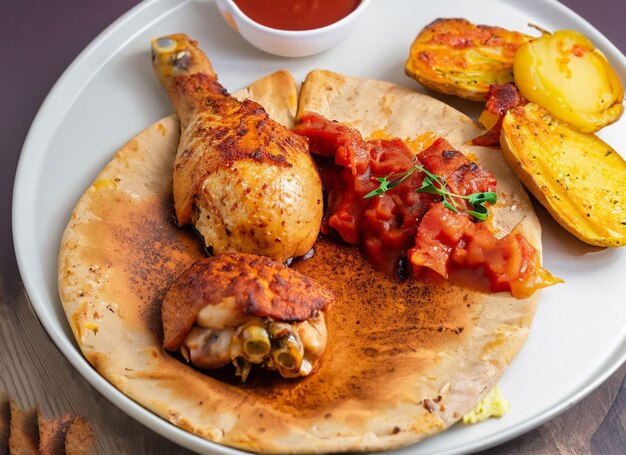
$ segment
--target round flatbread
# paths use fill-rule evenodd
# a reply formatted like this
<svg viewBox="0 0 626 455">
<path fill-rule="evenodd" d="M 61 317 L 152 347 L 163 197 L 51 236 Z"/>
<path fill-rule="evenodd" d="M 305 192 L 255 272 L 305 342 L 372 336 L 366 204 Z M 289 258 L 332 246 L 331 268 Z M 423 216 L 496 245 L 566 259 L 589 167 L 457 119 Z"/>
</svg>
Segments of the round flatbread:
<svg viewBox="0 0 626 455">
<path fill-rule="evenodd" d="M 176 118 L 170 117 L 150 126 L 121 149 L 78 202 L 62 240 L 59 258 L 59 289 L 64 309 L 82 352 L 99 373 L 131 398 L 173 424 L 215 442 L 247 450 L 278 453 L 303 452 L 373 451 L 410 445 L 453 424 L 488 392 L 519 350 L 530 328 L 537 296 L 519 301 L 507 293 L 485 294 L 450 283 L 396 282 L 370 267 L 356 248 L 318 240 L 313 257 L 292 266 L 335 292 L 338 301 L 327 316 L 329 342 L 318 373 L 302 379 L 288 380 L 261 370 L 252 372 L 246 384 L 241 384 L 231 371 L 199 372 L 162 348 L 159 302 L 172 281 L 205 252 L 191 231 L 175 227 L 171 183 L 179 132 Z M 463 145 L 481 132 L 467 117 L 436 100 L 389 83 L 352 78 L 318 70 L 310 74 L 302 88 L 299 111 L 313 111 L 356 127 L 366 136 L 380 130 L 406 139 L 432 131 L 463 151 L 471 154 L 498 179 L 498 204 L 492 208 L 494 225 L 503 235 L 519 224 L 529 241 L 540 249 L 540 228 L 527 195 L 496 150 Z M 265 106 L 272 116 L 289 125 L 295 111 L 295 83 L 286 92 L 283 78 L 277 85 L 266 79 L 262 90 L 249 89 L 247 94 Z"/>
</svg>

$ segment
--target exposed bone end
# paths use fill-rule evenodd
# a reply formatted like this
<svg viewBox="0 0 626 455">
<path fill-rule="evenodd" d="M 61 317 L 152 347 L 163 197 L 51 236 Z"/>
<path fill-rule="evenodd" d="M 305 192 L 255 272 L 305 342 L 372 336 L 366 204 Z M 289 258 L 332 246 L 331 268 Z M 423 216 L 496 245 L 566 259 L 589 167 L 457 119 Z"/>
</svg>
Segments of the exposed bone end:
<svg viewBox="0 0 626 455">
<path fill-rule="evenodd" d="M 244 323 L 236 327 L 218 329 L 214 328 L 200 327 L 198 319 L 181 347 L 181 353 L 185 359 L 198 368 L 209 369 L 221 368 L 231 362 L 236 366 L 236 373 L 245 382 L 253 365 L 259 365 L 266 369 L 278 371 L 284 378 L 294 378 L 308 375 L 313 372 L 326 346 L 327 336 L 324 315 L 320 310 L 315 317 L 299 322 L 289 322 L 275 321 L 269 318 L 248 317 Z M 218 319 L 220 328 L 224 319 Z M 204 314 L 203 324 L 208 323 Z"/>
</svg>

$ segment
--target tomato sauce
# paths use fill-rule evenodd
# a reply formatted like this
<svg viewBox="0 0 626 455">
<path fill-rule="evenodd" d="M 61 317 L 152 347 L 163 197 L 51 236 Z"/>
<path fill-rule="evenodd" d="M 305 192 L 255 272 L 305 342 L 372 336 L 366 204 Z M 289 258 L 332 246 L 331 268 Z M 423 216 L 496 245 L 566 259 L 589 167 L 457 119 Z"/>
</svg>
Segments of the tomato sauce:
<svg viewBox="0 0 626 455">
<path fill-rule="evenodd" d="M 297 133 L 308 137 L 311 153 L 332 159 L 318 159 L 323 186 L 328 193 L 327 204 L 322 229 L 324 234 L 336 233 L 348 244 L 361 245 L 366 258 L 377 267 L 389 274 L 405 274 L 400 265 L 415 235 L 418 217 L 426 211 L 429 202 L 434 199 L 433 195 L 416 193 L 412 188 L 421 184 L 422 176 L 415 172 L 406 182 L 375 198 L 365 199 L 365 195 L 377 188 L 378 184 L 375 178 L 405 171 L 413 166 L 413 154 L 400 139 L 365 141 L 357 131 L 335 122 L 331 122 L 320 116 L 311 114 L 303 117 L 300 124 L 294 129 Z"/>
<path fill-rule="evenodd" d="M 234 2 L 245 15 L 255 22 L 271 28 L 283 30 L 309 30 L 323 27 L 335 23 L 354 11 L 361 0 L 234 0 Z"/>
<path fill-rule="evenodd" d="M 441 138 L 415 156 L 399 138 L 364 140 L 358 131 L 314 114 L 305 114 L 293 131 L 308 138 L 311 153 L 316 156 L 327 198 L 326 208 L 321 233 L 338 235 L 343 241 L 360 247 L 369 261 L 379 269 L 402 278 L 410 274 L 416 278 L 428 270 L 447 278 L 450 270 L 459 269 L 479 270 L 489 282 L 491 291 L 509 291 L 517 298 L 527 297 L 536 290 L 560 282 L 541 267 L 538 251 L 516 229 L 499 240 L 486 224 L 478 222 L 462 210 L 455 212 L 444 206 L 440 195 L 415 191 L 422 186 L 425 175 L 418 171 L 414 172 L 400 184 L 372 198 L 363 197 L 380 186 L 379 178 L 401 173 L 413 168 L 417 161 L 427 170 L 444 178 L 449 192 L 462 195 L 496 190 L 496 180 L 490 173 L 453 148 L 448 142 Z M 459 209 L 470 208 L 464 200 L 456 199 Z"/>
<path fill-rule="evenodd" d="M 413 275 L 417 277 L 427 269 L 432 270 L 446 278 L 451 270 L 456 268 L 477 269 L 481 268 L 490 285 L 490 290 L 494 292 L 509 291 L 517 298 L 526 298 L 539 289 L 561 282 L 541 266 L 540 259 L 537 251 L 516 228 L 499 240 L 485 224 L 472 222 L 465 214 L 452 212 L 441 204 L 435 204 L 423 217 L 418 228 L 414 246 L 408 253 Z"/>
</svg>

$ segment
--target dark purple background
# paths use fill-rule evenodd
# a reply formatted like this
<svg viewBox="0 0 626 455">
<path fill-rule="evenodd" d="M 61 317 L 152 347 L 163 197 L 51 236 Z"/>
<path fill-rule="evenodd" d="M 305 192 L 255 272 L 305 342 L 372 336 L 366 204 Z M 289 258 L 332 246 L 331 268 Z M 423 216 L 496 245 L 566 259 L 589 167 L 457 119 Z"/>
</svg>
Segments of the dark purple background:
<svg viewBox="0 0 626 455">
<path fill-rule="evenodd" d="M 1 147 L 0 190 L 0 288 L 10 295 L 21 287 L 13 248 L 11 230 L 11 199 L 14 176 L 22 145 L 31 123 L 39 107 L 57 79 L 83 48 L 114 20 L 138 2 L 134 0 L 67 0 L 59 1 L 5 0 L 1 2 L 0 17 L 0 55 L 2 59 L 2 70 L 0 74 L 0 141 Z M 622 52 L 626 52 L 626 0 L 562 0 L 565 4 L 583 16 L 613 42 Z M 626 419 L 626 388 L 623 383 L 620 392 L 603 424 L 599 427 L 591 441 L 591 450 L 603 453 L 626 453 L 623 424 Z M 518 439 L 494 451 L 500 453 L 523 452 L 524 442 Z M 585 400 L 566 414 L 583 412 Z M 621 435 L 607 433 L 610 428 L 622 429 Z M 558 451 L 558 447 L 541 447 L 546 451 Z"/>
</svg>

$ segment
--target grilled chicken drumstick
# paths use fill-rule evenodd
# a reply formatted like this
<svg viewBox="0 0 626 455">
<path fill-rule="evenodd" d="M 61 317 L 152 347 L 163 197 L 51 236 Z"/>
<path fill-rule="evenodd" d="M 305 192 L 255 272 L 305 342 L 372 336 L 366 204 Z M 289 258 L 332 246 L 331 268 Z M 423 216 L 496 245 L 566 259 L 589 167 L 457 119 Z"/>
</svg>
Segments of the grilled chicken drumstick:
<svg viewBox="0 0 626 455">
<path fill-rule="evenodd" d="M 266 257 L 247 254 L 222 254 L 197 261 L 171 286 L 163 300 L 162 315 L 165 348 L 173 351 L 180 350 L 183 356 L 198 368 L 213 369 L 220 368 L 231 362 L 237 367 L 237 373 L 245 381 L 252 365 L 256 364 L 277 371 L 285 378 L 305 376 L 314 371 L 325 348 L 327 338 L 324 312 L 334 300 L 332 292 L 314 282 L 300 273 Z"/>
<path fill-rule="evenodd" d="M 158 79 L 166 89 L 181 123 L 181 137 L 174 168 L 173 187 L 176 215 L 179 226 L 193 225 L 214 253 L 239 252 L 259 254 L 281 261 L 306 254 L 312 246 L 318 234 L 322 215 L 322 191 L 320 177 L 309 154 L 306 140 L 271 119 L 259 104 L 250 100 L 240 101 L 229 95 L 219 83 L 209 60 L 185 34 L 176 34 L 152 40 L 153 66 Z"/>
</svg>

